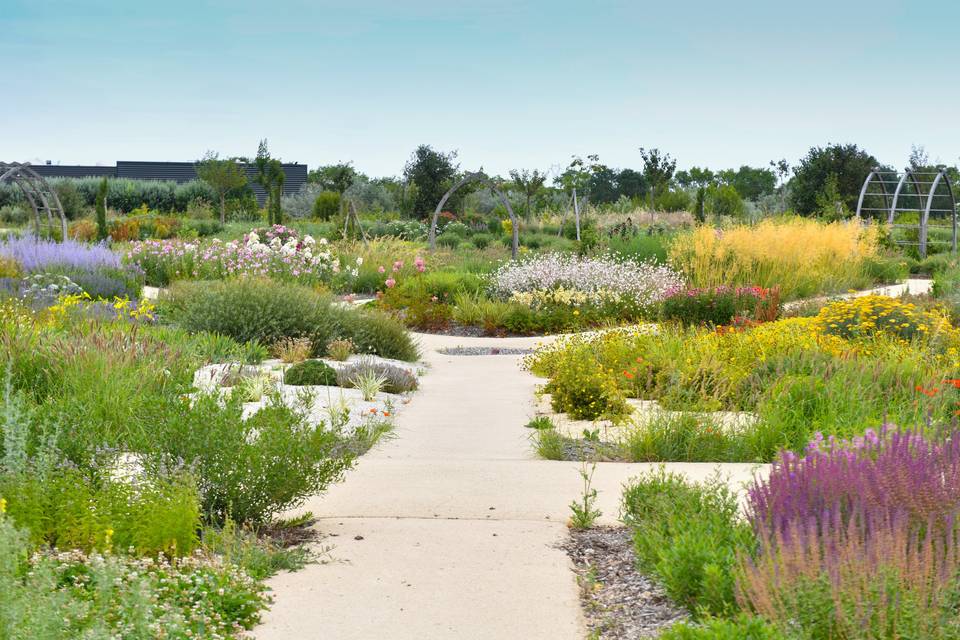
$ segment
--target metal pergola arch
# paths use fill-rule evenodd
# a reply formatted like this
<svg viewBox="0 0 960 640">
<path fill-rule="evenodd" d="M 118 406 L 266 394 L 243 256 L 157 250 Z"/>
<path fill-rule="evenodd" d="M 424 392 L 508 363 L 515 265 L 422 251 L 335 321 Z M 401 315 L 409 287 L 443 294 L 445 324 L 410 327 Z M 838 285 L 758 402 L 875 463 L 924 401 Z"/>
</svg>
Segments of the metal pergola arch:
<svg viewBox="0 0 960 640">
<path fill-rule="evenodd" d="M 957 215 L 957 203 L 953 186 L 945 168 L 930 170 L 907 168 L 903 172 L 875 167 L 865 180 L 859 195 L 856 214 L 858 219 L 877 218 L 883 219 L 890 229 L 917 229 L 917 240 L 895 239 L 896 244 L 917 246 L 919 257 L 926 258 L 929 243 L 946 244 L 944 240 L 931 240 L 929 232 L 931 228 L 949 228 L 951 238 L 949 242 L 952 252 L 956 253 L 958 242 Z M 897 214 L 917 213 L 918 223 L 897 223 Z M 931 213 L 937 219 L 946 219 L 949 224 L 931 224 Z M 869 206 L 877 204 L 874 198 L 882 198 L 883 206 Z M 895 185 L 891 196 L 888 189 L 889 185 Z M 879 186 L 879 192 L 870 190 L 875 186 Z"/>
<path fill-rule="evenodd" d="M 30 205 L 34 215 L 35 231 L 39 237 L 41 230 L 41 215 L 45 214 L 51 235 L 55 226 L 54 217 L 58 217 L 61 230 L 61 240 L 65 240 L 67 236 L 67 223 L 63 207 L 56 192 L 42 176 L 32 169 L 29 163 L 12 163 L 0 162 L 0 183 L 10 180 L 17 185 Z"/>
<path fill-rule="evenodd" d="M 519 222 L 508 199 L 498 187 L 481 171 L 468 173 L 448 190 L 441 199 L 434 211 L 429 232 L 429 247 L 432 252 L 436 247 L 436 229 L 439 216 L 443 206 L 458 189 L 471 182 L 481 182 L 497 196 L 505 207 L 510 217 L 512 224 L 512 258 L 517 259 L 519 248 Z"/>
</svg>

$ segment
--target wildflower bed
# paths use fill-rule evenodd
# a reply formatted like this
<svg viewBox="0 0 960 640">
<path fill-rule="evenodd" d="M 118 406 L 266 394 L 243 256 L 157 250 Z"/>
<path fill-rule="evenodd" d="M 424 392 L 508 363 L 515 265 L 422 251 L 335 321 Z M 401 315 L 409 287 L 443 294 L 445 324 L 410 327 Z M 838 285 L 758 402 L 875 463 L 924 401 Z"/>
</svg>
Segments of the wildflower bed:
<svg viewBox="0 0 960 640">
<path fill-rule="evenodd" d="M 668 324 L 646 331 L 610 331 L 586 337 L 573 337 L 543 348 L 525 360 L 531 371 L 548 379 L 543 391 L 550 394 L 553 409 L 575 419 L 620 421 L 629 425 L 622 433 L 622 457 L 633 460 L 770 461 L 782 446 L 799 452 L 816 431 L 851 438 L 884 421 L 907 425 L 928 423 L 933 427 L 950 423 L 960 406 L 960 396 L 952 383 L 960 364 L 960 333 L 938 312 L 920 310 L 915 305 L 880 296 L 869 296 L 827 305 L 816 317 L 783 319 L 750 327 L 712 329 Z M 631 399 L 654 401 L 667 412 L 652 420 L 630 422 Z M 747 412 L 757 417 L 734 427 L 712 416 L 710 412 Z M 553 436 L 540 432 L 540 439 Z"/>
</svg>

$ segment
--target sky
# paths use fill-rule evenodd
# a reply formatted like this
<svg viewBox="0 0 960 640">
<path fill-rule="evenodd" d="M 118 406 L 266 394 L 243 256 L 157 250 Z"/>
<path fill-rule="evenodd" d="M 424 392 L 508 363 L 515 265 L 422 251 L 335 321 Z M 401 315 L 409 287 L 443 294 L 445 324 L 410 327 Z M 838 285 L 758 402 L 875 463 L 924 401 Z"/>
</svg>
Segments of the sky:
<svg viewBox="0 0 960 640">
<path fill-rule="evenodd" d="M 661 149 L 676 158 L 678 168 L 760 166 L 780 157 L 794 165 L 812 146 L 853 142 L 895 167 L 905 166 L 912 145 L 923 145 L 932 160 L 955 165 L 960 159 L 960 5 L 956 0 L 901 1 L 821 0 L 552 1 L 316 0 L 162 0 L 0 0 L 0 160 L 109 165 L 118 160 L 193 160 L 212 149 L 225 156 L 254 155 L 260 138 L 267 138 L 273 156 L 314 166 L 349 161 L 370 176 L 398 175 L 417 144 L 457 152 L 461 168 L 503 174 L 515 168 L 557 171 L 575 155 L 597 154 L 608 166 L 641 168 L 640 147 Z"/>
</svg>

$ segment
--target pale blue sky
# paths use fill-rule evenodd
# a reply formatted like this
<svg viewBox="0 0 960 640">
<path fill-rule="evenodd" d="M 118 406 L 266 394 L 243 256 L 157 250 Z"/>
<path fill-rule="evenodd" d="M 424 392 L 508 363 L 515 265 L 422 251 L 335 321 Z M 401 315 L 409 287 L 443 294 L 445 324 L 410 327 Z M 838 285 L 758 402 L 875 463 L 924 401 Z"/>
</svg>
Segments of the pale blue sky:
<svg viewBox="0 0 960 640">
<path fill-rule="evenodd" d="M 960 149 L 960 1 L 873 0 L 623 2 L 507 1 L 465 2 L 354 0 L 348 1 L 0 0 L 0 56 L 6 64 L 0 85 L 0 159 L 109 164 L 117 160 L 189 160 L 211 148 L 227 155 L 254 155 L 259 137 L 267 137 L 275 157 L 315 165 L 349 160 L 370 175 L 398 175 L 413 148 L 421 143 L 459 152 L 462 167 L 503 173 L 517 167 L 547 169 L 568 163 L 571 154 L 597 153 L 611 167 L 641 166 L 637 147 L 658 147 L 678 158 L 678 167 L 760 165 L 784 156 L 793 164 L 811 145 L 854 141 L 895 167 L 904 165 L 912 143 L 924 145 L 932 159 L 956 164 Z"/>
</svg>

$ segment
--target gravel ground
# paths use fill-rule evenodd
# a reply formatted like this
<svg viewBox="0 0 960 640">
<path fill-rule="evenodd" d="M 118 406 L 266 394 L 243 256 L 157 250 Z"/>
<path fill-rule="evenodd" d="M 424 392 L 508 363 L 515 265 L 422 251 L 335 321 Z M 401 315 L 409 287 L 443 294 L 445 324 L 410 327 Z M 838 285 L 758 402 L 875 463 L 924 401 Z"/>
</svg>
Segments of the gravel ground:
<svg viewBox="0 0 960 640">
<path fill-rule="evenodd" d="M 457 347 L 455 348 L 449 348 L 437 349 L 438 353 L 445 355 L 473 356 L 490 355 L 524 355 L 532 353 L 534 349 L 524 348 L 510 348 L 488 347 Z"/>
<path fill-rule="evenodd" d="M 581 594 L 581 602 L 592 640 L 624 640 L 656 637 L 661 629 L 688 617 L 686 612 L 672 602 L 658 585 L 636 570 L 630 530 L 624 527 L 599 527 L 587 530 L 571 530 L 570 538 L 562 545 L 574 563 Z"/>
</svg>

